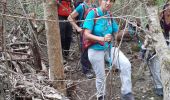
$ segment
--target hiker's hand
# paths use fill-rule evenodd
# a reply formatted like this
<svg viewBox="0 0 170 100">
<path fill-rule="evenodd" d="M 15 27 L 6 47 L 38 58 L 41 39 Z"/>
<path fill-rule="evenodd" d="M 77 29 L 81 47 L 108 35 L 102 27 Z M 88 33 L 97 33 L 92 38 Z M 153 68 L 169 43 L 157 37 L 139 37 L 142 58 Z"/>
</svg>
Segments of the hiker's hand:
<svg viewBox="0 0 170 100">
<path fill-rule="evenodd" d="M 112 35 L 111 34 L 107 34 L 106 36 L 105 34 L 104 41 L 106 42 L 110 42 L 112 39 Z"/>
<path fill-rule="evenodd" d="M 83 29 L 79 27 L 75 30 L 77 30 L 77 32 L 82 32 Z"/>
<path fill-rule="evenodd" d="M 144 59 L 146 51 L 147 50 L 144 45 L 142 45 L 139 56 L 140 59 Z"/>
</svg>

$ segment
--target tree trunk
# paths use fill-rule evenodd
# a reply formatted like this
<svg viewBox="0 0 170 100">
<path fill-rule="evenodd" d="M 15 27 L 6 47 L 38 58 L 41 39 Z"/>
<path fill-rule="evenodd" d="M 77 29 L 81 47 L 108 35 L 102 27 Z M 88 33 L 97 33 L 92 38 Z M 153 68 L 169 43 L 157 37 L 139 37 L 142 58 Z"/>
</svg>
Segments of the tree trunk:
<svg viewBox="0 0 170 100">
<path fill-rule="evenodd" d="M 151 22 L 150 25 L 151 25 L 151 29 L 152 31 L 148 34 L 152 37 L 155 50 L 156 50 L 158 57 L 160 61 L 161 67 L 161 75 L 163 86 L 164 95 L 164 99 L 162 100 L 169 100 L 170 96 L 170 50 L 168 50 L 168 46 L 166 44 L 165 40 L 163 36 L 163 32 L 162 34 L 161 29 L 158 17 L 158 8 L 155 7 L 147 9 L 148 13 L 149 14 L 153 14 L 148 16 L 151 18 L 149 18 Z"/>
<path fill-rule="evenodd" d="M 66 94 L 65 87 L 66 89 L 64 81 L 62 81 L 65 77 L 64 76 L 64 69 L 62 61 L 63 58 L 62 57 L 61 43 L 60 38 L 60 34 L 58 18 L 57 9 L 57 5 L 55 4 L 55 0 L 46 0 L 46 2 L 44 4 L 45 9 L 44 11 L 45 19 L 49 20 L 53 20 L 51 21 L 46 21 L 45 24 L 47 34 L 46 35 L 47 39 L 48 55 L 50 70 L 50 79 L 53 80 L 54 80 L 54 87 L 58 89 L 61 92 L 65 94 Z M 62 80 L 61 81 L 57 81 L 60 80 Z"/>
</svg>

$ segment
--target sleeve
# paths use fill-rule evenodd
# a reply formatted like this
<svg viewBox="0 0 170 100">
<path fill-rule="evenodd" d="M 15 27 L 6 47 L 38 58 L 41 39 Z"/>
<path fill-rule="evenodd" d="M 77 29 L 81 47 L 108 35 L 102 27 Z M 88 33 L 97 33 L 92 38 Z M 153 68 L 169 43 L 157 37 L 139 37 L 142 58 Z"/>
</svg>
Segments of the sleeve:
<svg viewBox="0 0 170 100">
<path fill-rule="evenodd" d="M 92 9 L 87 15 L 83 25 L 84 30 L 85 29 L 87 29 L 92 31 L 94 26 L 94 23 L 95 13 Z"/>
<path fill-rule="evenodd" d="M 113 33 L 114 33 L 118 32 L 119 28 L 119 27 L 116 21 L 113 19 L 112 22 Z"/>
<path fill-rule="evenodd" d="M 75 8 L 77 9 L 75 9 L 78 14 L 81 15 L 82 11 L 83 13 L 83 9 L 84 9 L 82 4 L 80 4 Z"/>
</svg>

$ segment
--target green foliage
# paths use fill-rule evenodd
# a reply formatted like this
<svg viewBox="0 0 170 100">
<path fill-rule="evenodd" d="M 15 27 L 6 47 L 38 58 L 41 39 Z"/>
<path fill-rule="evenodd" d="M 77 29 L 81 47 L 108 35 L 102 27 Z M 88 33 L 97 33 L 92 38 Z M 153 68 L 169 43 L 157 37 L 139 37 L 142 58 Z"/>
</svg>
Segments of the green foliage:
<svg viewBox="0 0 170 100">
<path fill-rule="evenodd" d="M 147 4 L 149 5 L 160 6 L 166 2 L 168 0 L 147 0 Z"/>
<path fill-rule="evenodd" d="M 44 18 L 44 13 L 43 4 L 41 4 L 37 6 L 36 11 L 37 18 Z"/>
<path fill-rule="evenodd" d="M 36 15 L 36 18 L 40 19 L 38 18 L 42 19 L 44 17 L 44 13 L 43 4 L 42 2 L 37 1 L 33 3 L 30 3 L 30 4 L 26 6 L 26 9 L 28 13 L 33 13 L 33 11 Z"/>
<path fill-rule="evenodd" d="M 154 0 L 154 3 L 159 6 L 165 3 L 166 0 Z"/>
</svg>

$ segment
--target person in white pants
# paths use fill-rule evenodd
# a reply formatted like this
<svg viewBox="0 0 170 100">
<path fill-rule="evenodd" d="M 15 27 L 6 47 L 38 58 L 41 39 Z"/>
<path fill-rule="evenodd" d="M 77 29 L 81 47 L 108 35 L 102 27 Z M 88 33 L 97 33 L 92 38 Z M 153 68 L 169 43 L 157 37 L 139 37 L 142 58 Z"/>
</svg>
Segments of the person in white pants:
<svg viewBox="0 0 170 100">
<path fill-rule="evenodd" d="M 132 91 L 131 74 L 131 65 L 128 59 L 118 48 L 114 47 L 112 47 L 111 52 L 111 58 L 113 58 L 115 59 L 111 59 L 111 61 L 113 60 L 113 64 L 117 66 L 116 67 L 120 70 L 120 76 L 122 85 L 121 88 L 121 93 L 123 97 L 122 98 L 129 95 L 129 96 L 132 95 Z M 106 79 L 105 72 L 105 67 L 104 62 L 105 62 L 104 60 L 108 61 L 109 59 L 109 50 L 104 51 L 100 51 L 92 49 L 89 49 L 88 52 L 88 56 L 94 70 L 96 75 L 96 86 L 98 93 L 98 97 L 103 96 L 101 95 L 105 95 L 105 77 Z M 132 99 L 127 99 L 130 100 L 134 100 Z M 122 100 L 124 100 L 123 98 Z"/>
<path fill-rule="evenodd" d="M 113 63 L 112 64 L 116 65 L 120 70 L 120 76 L 122 85 L 121 88 L 121 100 L 134 100 L 134 97 L 132 93 L 131 73 L 131 65 L 128 59 L 121 51 L 116 48 L 111 46 L 111 43 L 113 34 L 118 32 L 118 26 L 116 21 L 112 18 L 110 18 L 111 16 L 110 11 L 111 7 L 115 0 L 101 0 L 100 5 L 100 7 L 96 8 L 95 9 L 90 11 L 87 16 L 83 25 L 85 38 L 90 42 L 94 44 L 89 47 L 88 48 L 88 57 L 96 76 L 96 80 L 97 96 L 98 100 L 104 100 L 105 94 L 105 77 L 106 79 L 105 73 L 105 69 L 104 60 L 108 60 L 109 58 L 109 51 L 111 51 L 110 54 L 111 57 L 110 57 Z M 95 20 L 96 16 L 100 19 Z"/>
</svg>

